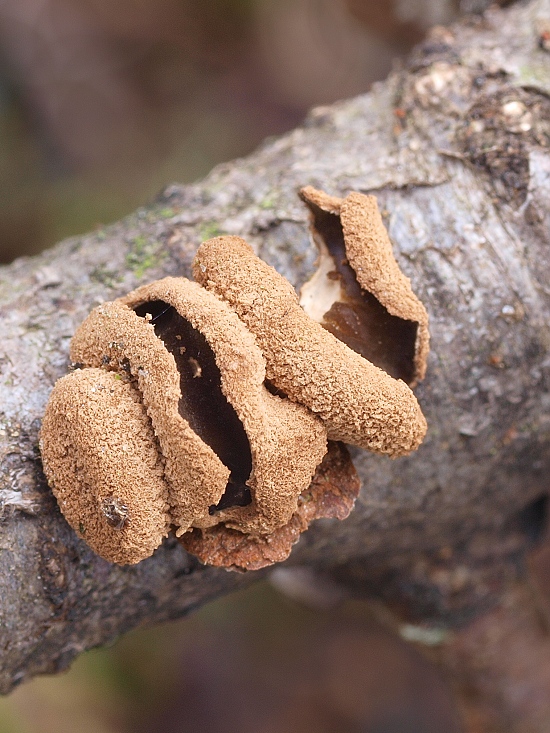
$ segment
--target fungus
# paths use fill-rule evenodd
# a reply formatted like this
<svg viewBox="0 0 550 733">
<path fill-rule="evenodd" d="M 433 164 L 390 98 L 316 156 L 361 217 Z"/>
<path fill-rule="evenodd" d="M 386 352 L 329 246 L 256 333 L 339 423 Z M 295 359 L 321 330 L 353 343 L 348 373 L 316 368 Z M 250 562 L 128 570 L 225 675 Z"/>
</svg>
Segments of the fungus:
<svg viewBox="0 0 550 733">
<path fill-rule="evenodd" d="M 245 534 L 219 525 L 205 530 L 195 529 L 183 535 L 180 540 L 186 550 L 195 555 L 202 563 L 238 570 L 256 570 L 287 559 L 293 546 L 312 521 L 321 518 L 345 519 L 351 511 L 360 489 L 360 481 L 347 450 L 343 444 L 329 441 L 328 450 L 317 470 L 309 487 L 299 498 L 297 508 L 289 522 L 266 536 Z"/>
<path fill-rule="evenodd" d="M 288 522 L 297 509 L 298 497 L 307 487 L 326 450 L 326 432 L 320 420 L 304 407 L 272 394 L 264 387 L 265 363 L 254 339 L 230 308 L 210 293 L 183 278 L 166 278 L 95 309 L 75 333 L 71 345 L 71 358 L 83 367 L 57 383 L 47 407 L 40 439 L 46 474 L 69 522 L 77 530 L 86 523 L 82 518 L 91 505 L 99 518 L 84 536 L 94 550 L 107 559 L 123 563 L 136 562 L 153 551 L 171 526 L 179 536 L 193 527 L 206 528 L 221 523 L 240 532 L 267 534 Z M 141 543 L 142 554 L 103 546 L 103 533 L 95 531 L 102 520 L 109 538 L 118 526 L 125 535 L 143 531 L 148 517 L 135 514 L 128 493 L 117 494 L 113 489 L 113 466 L 125 465 L 119 449 L 129 428 L 124 422 L 129 400 L 134 406 L 137 399 L 163 473 L 149 486 L 146 472 L 138 481 L 134 470 L 132 486 L 145 496 L 158 495 L 160 480 L 165 507 L 151 543 Z M 114 409 L 109 393 L 93 384 L 94 403 L 99 402 L 96 423 L 80 384 L 97 378 L 98 373 L 126 390 L 120 397 L 119 419 L 106 421 L 104 413 Z M 58 423 L 64 420 L 63 405 L 81 404 L 83 409 L 70 411 L 70 429 L 60 430 Z M 141 466 L 140 441 L 127 447 L 136 466 Z M 95 447 L 92 469 L 81 470 L 88 464 Z M 158 514 L 159 507 L 151 505 L 151 512 Z"/>
<path fill-rule="evenodd" d="M 254 335 L 266 360 L 266 376 L 272 385 L 292 400 L 304 405 L 324 421 L 329 439 L 354 444 L 370 450 L 394 456 L 406 454 L 418 447 L 426 433 L 426 421 L 410 388 L 401 379 L 396 379 L 354 351 L 315 321 L 300 307 L 296 293 L 288 281 L 255 255 L 249 245 L 239 237 L 225 236 L 207 241 L 199 247 L 194 263 L 195 279 L 230 305 Z"/>
<path fill-rule="evenodd" d="M 300 535 L 314 519 L 325 517 L 346 518 L 359 491 L 359 480 L 343 441 L 394 457 L 416 450 L 426 431 L 426 421 L 409 386 L 423 377 L 428 346 L 427 315 L 396 263 L 373 197 L 352 194 L 342 201 L 310 188 L 301 192 L 312 213 L 312 230 L 320 251 L 320 270 L 303 290 L 302 308 L 290 283 L 254 255 L 252 249 L 239 237 L 217 237 L 200 246 L 194 263 L 195 283 L 182 278 L 164 278 L 93 310 L 71 341 L 71 358 L 79 367 L 56 383 L 45 411 L 40 442 L 46 476 L 68 521 L 98 554 L 113 562 L 130 565 L 150 555 L 171 530 L 185 547 L 206 563 L 239 570 L 256 569 L 286 558 Z"/>
<path fill-rule="evenodd" d="M 332 197 L 311 187 L 304 187 L 299 194 L 309 208 L 311 216 L 310 225 L 313 239 L 319 251 L 319 264 L 316 273 L 302 288 L 300 302 L 306 313 L 355 351 L 396 378 L 401 379 L 412 386 L 424 378 L 429 344 L 428 317 L 426 310 L 412 290 L 409 279 L 401 272 L 393 254 L 391 243 L 379 212 L 375 197 L 353 192 L 343 199 Z"/>
<path fill-rule="evenodd" d="M 74 371 L 58 381 L 50 398 L 42 424 L 41 447 L 45 471 L 60 508 L 69 523 L 87 542 L 94 551 L 110 561 L 120 563 L 135 563 L 154 551 L 168 531 L 166 484 L 163 477 L 163 467 L 151 425 L 138 391 L 133 385 L 102 369 L 93 368 Z"/>
<path fill-rule="evenodd" d="M 298 494 L 307 487 L 326 450 L 326 432 L 321 422 L 304 407 L 272 394 L 265 387 L 265 361 L 252 335 L 228 306 L 196 284 L 182 278 L 167 278 L 138 289 L 120 301 L 143 317 L 152 310 L 151 326 L 173 356 L 180 375 L 180 415 L 231 471 L 227 484 L 222 495 L 208 505 L 208 518 L 193 521 L 193 526 L 210 526 L 224 520 L 226 525 L 243 531 L 267 533 L 286 522 L 295 510 Z M 240 508 L 238 504 L 250 504 L 249 508 Z"/>
</svg>

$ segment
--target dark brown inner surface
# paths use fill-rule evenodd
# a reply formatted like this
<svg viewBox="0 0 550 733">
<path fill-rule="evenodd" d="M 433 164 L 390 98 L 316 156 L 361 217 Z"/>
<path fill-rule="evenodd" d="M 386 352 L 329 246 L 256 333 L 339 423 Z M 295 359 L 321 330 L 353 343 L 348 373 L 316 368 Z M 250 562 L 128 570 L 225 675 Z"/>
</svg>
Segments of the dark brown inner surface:
<svg viewBox="0 0 550 733">
<path fill-rule="evenodd" d="M 323 317 L 322 325 L 336 337 L 362 356 L 391 375 L 410 384 L 414 378 L 414 366 L 415 346 L 418 324 L 392 315 L 387 310 L 372 294 L 361 288 L 346 255 L 343 230 L 339 216 L 325 212 L 312 204 L 308 204 L 314 215 L 314 226 L 323 239 L 335 264 L 334 277 L 339 279 L 345 295 L 345 301 L 335 302 Z"/>
<path fill-rule="evenodd" d="M 210 513 L 231 507 L 249 505 L 252 500 L 250 489 L 246 484 L 252 470 L 252 459 L 249 441 L 243 426 L 234 409 L 221 390 L 221 374 L 216 362 L 214 353 L 203 334 L 196 329 L 169 304 L 162 301 L 151 301 L 134 308 L 137 315 L 143 317 L 149 314 L 156 333 L 175 360 L 180 377 L 181 398 L 179 402 L 179 413 L 202 440 L 211 447 L 231 473 L 226 489 L 218 504 L 209 508 Z"/>
</svg>

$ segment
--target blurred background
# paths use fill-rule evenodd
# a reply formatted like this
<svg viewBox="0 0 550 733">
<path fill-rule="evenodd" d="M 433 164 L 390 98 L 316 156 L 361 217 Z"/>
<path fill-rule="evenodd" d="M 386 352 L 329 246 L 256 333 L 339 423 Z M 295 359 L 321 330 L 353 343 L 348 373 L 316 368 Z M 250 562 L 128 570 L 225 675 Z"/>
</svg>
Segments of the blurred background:
<svg viewBox="0 0 550 733">
<path fill-rule="evenodd" d="M 460 11 L 481 9 L 487 0 L 281 0 L 47 0 L 0 0 L 0 263 L 39 250 L 68 235 L 79 233 L 116 219 L 146 202 L 170 181 L 188 182 L 206 174 L 216 163 L 249 153 L 266 136 L 279 134 L 299 124 L 310 107 L 368 91 L 373 81 L 385 78 L 392 66 L 432 25 L 450 22 Z"/>
<path fill-rule="evenodd" d="M 480 0 L 191 0 L 0 0 L 0 263 L 40 251 L 66 236 L 78 234 L 121 217 L 154 196 L 166 182 L 189 182 L 206 174 L 214 164 L 249 153 L 265 136 L 281 134 L 299 124 L 310 107 L 368 91 L 374 81 L 384 78 L 431 26 L 451 22 L 460 12 L 477 12 L 489 3 Z M 87 652 L 61 677 L 36 679 L 0 701 L 0 733 L 131 733 L 200 731 L 204 733 L 452 733 L 459 730 L 447 688 L 434 669 L 416 651 L 384 630 L 365 604 L 347 602 L 332 608 L 296 602 L 264 581 L 248 590 L 211 604 L 186 620 L 130 634 L 111 648 Z"/>
</svg>

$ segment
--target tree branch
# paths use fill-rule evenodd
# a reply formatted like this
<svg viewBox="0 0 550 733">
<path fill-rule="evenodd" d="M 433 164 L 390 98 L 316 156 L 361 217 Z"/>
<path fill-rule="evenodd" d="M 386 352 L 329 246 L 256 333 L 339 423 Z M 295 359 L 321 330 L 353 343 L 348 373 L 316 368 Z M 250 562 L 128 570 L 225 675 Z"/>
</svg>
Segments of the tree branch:
<svg viewBox="0 0 550 733">
<path fill-rule="evenodd" d="M 112 639 L 139 624 L 177 617 L 219 594 L 244 586 L 260 574 L 239 575 L 201 566 L 172 539 L 138 566 L 120 568 L 93 555 L 61 518 L 41 471 L 36 441 L 43 409 L 54 381 L 67 370 L 69 337 L 93 306 L 167 273 L 190 275 L 190 262 L 200 241 L 219 233 L 239 234 L 256 247 L 259 254 L 299 287 L 314 269 L 315 252 L 307 237 L 307 212 L 295 193 L 306 183 L 340 196 L 352 189 L 377 194 L 400 263 L 431 314 L 432 351 L 426 381 L 416 390 L 429 422 L 428 439 L 415 455 L 395 461 L 357 451 L 353 455 L 364 486 L 354 514 L 346 522 L 320 520 L 302 537 L 287 565 L 307 564 L 347 586 L 353 593 L 381 598 L 412 620 L 456 626 L 492 607 L 523 572 L 522 556 L 544 527 L 550 448 L 549 404 L 550 220 L 550 55 L 539 44 L 541 29 L 550 16 L 550 0 L 540 0 L 505 11 L 493 10 L 480 21 L 465 21 L 451 30 L 437 29 L 413 54 L 408 65 L 364 96 L 313 111 L 303 127 L 267 144 L 249 158 L 221 166 L 199 185 L 168 187 L 154 204 L 105 229 L 67 241 L 31 260 L 22 259 L 0 270 L 0 502 L 4 513 L 0 528 L 0 606 L 1 692 L 27 677 L 64 668 L 80 651 Z"/>
</svg>

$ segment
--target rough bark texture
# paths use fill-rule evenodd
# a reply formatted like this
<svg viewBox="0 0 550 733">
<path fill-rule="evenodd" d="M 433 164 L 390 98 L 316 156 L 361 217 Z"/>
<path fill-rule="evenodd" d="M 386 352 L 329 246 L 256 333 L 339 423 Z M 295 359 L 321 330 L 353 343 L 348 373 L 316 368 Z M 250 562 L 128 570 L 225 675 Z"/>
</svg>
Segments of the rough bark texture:
<svg viewBox="0 0 550 733">
<path fill-rule="evenodd" d="M 94 556 L 66 525 L 42 476 L 36 442 L 41 416 L 53 382 L 67 370 L 70 335 L 95 304 L 122 294 L 139 284 L 169 274 L 187 274 L 199 241 L 219 233 L 240 234 L 298 288 L 312 272 L 316 255 L 307 233 L 307 212 L 295 193 L 307 183 L 340 197 L 352 189 L 377 195 L 400 263 L 430 312 L 432 345 L 427 378 L 416 391 L 430 424 L 426 441 L 416 454 L 395 461 L 357 451 L 353 455 L 364 484 L 356 509 L 347 521 L 320 520 L 301 539 L 287 564 L 307 564 L 345 584 L 354 594 L 380 597 L 412 620 L 458 626 L 491 607 L 523 571 L 523 555 L 544 527 L 550 458 L 550 207 L 550 55 L 539 40 L 550 22 L 550 0 L 539 0 L 446 29 L 435 29 L 406 66 L 366 95 L 312 112 L 302 128 L 265 145 L 251 157 L 219 167 L 197 186 L 169 186 L 157 201 L 109 228 L 64 242 L 33 260 L 20 260 L 0 270 L 0 502 L 4 512 L 0 528 L 0 688 L 4 693 L 27 676 L 62 669 L 82 650 L 107 642 L 135 625 L 179 616 L 218 594 L 241 587 L 259 575 L 239 575 L 203 567 L 170 540 L 151 558 L 130 569 L 113 566 Z"/>
</svg>

